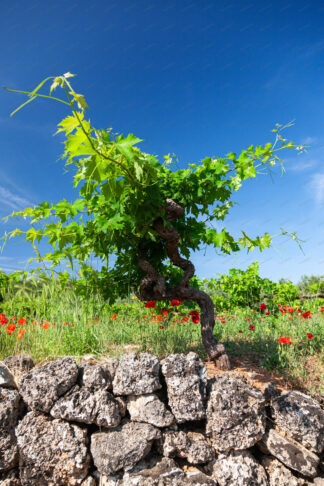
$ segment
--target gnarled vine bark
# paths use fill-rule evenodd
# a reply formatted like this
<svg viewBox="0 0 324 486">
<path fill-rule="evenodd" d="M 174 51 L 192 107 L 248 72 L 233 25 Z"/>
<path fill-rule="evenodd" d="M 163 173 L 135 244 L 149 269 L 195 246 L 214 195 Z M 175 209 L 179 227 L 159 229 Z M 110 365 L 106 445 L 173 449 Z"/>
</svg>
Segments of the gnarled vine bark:
<svg viewBox="0 0 324 486">
<path fill-rule="evenodd" d="M 193 301 L 197 303 L 201 310 L 201 331 L 202 341 L 209 359 L 214 361 L 217 367 L 221 369 L 231 369 L 230 361 L 223 344 L 218 343 L 213 333 L 213 329 L 215 324 L 214 311 L 214 305 L 212 299 L 204 292 L 188 285 L 190 280 L 194 275 L 195 268 L 192 262 L 181 257 L 178 250 L 179 242 L 179 235 L 177 231 L 174 227 L 166 227 L 162 218 L 157 218 L 154 222 L 153 227 L 161 238 L 165 241 L 165 245 L 168 256 L 173 264 L 182 269 L 184 274 L 181 280 L 176 286 L 167 288 L 165 278 L 156 271 L 152 265 L 148 261 L 147 253 L 142 249 L 139 259 L 139 267 L 146 273 L 145 277 L 141 280 L 138 297 L 142 300 L 154 300 L 158 301 L 162 300 L 181 299 L 188 301 Z M 166 219 L 170 222 L 184 214 L 184 209 L 171 199 L 166 199 L 167 204 L 165 207 Z"/>
</svg>

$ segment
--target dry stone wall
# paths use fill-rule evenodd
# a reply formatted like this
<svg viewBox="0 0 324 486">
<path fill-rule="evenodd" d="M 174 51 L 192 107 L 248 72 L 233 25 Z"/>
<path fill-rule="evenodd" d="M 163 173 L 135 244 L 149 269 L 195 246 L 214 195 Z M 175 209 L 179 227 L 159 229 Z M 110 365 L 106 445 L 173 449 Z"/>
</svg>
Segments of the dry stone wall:
<svg viewBox="0 0 324 486">
<path fill-rule="evenodd" d="M 251 385 L 245 376 L 234 372 L 222 373 L 208 380 L 205 365 L 195 353 L 170 355 L 160 362 L 157 357 L 147 353 L 128 353 L 120 359 L 108 358 L 101 364 L 85 361 L 78 364 L 70 356 L 36 367 L 29 357 L 9 357 L 0 363 L 0 486 L 7 486 L 97 486 L 297 486 L 324 485 L 323 451 L 324 447 L 324 412 L 319 404 L 310 397 L 297 391 L 278 391 L 272 382 L 260 390 Z"/>
</svg>

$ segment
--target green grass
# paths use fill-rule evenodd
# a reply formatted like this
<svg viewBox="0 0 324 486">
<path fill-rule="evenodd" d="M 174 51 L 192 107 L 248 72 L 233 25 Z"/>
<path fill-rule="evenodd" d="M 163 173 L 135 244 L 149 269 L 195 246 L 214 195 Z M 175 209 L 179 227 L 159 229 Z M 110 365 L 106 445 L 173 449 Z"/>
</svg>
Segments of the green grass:
<svg viewBox="0 0 324 486">
<path fill-rule="evenodd" d="M 185 353 L 195 351 L 206 361 L 206 355 L 200 338 L 200 325 L 192 322 L 188 312 L 194 308 L 183 305 L 177 308 L 172 308 L 165 303 L 153 309 L 148 309 L 134 297 L 110 306 L 95 295 L 90 295 L 85 298 L 78 297 L 72 289 L 62 291 L 55 281 L 48 283 L 41 289 L 18 292 L 10 288 L 0 306 L 0 312 L 7 317 L 8 323 L 0 326 L 0 359 L 23 352 L 28 354 L 37 362 L 64 356 L 73 356 L 80 360 L 84 354 L 94 354 L 99 358 L 103 356 L 119 356 L 129 349 L 151 352 L 162 358 L 172 353 Z M 225 344 L 230 355 L 234 358 L 250 358 L 269 371 L 276 371 L 297 387 L 318 398 L 323 393 L 324 385 L 324 313 L 318 311 L 319 307 L 318 303 L 306 302 L 302 308 L 303 312 L 311 309 L 312 318 L 306 319 L 296 316 L 296 312 L 289 318 L 290 314 L 265 316 L 259 311 L 248 309 L 233 309 L 230 315 L 217 316 L 214 332 L 217 339 Z M 15 315 L 16 330 L 10 335 L 7 334 L 6 329 Z M 289 336 L 292 344 L 280 344 L 279 336 Z M 168 307 L 168 314 L 157 319 L 163 306 Z M 26 329 L 22 338 L 16 339 L 20 328 Z M 17 323 L 19 318 L 24 318 L 27 322 L 21 325 Z M 315 338 L 309 340 L 306 333 L 311 333 Z M 249 325 L 255 326 L 255 330 L 250 330 Z M 50 322 L 47 328 L 43 325 Z"/>
</svg>

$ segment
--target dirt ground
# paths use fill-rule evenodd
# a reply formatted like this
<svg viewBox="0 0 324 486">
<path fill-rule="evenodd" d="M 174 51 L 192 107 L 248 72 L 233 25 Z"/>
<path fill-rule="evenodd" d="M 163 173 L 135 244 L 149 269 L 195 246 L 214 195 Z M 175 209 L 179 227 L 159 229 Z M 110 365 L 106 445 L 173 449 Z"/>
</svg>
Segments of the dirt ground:
<svg viewBox="0 0 324 486">
<path fill-rule="evenodd" d="M 207 377 L 211 378 L 217 374 L 226 373 L 232 374 L 233 373 L 239 373 L 245 376 L 251 384 L 257 388 L 262 389 L 266 383 L 273 382 L 278 390 L 292 390 L 293 388 L 291 384 L 286 380 L 282 377 L 277 375 L 273 372 L 269 372 L 266 370 L 259 367 L 257 361 L 247 359 L 243 360 L 236 359 L 232 359 L 233 369 L 229 371 L 223 371 L 218 369 L 213 362 L 206 361 L 205 364 L 207 371 Z"/>
</svg>

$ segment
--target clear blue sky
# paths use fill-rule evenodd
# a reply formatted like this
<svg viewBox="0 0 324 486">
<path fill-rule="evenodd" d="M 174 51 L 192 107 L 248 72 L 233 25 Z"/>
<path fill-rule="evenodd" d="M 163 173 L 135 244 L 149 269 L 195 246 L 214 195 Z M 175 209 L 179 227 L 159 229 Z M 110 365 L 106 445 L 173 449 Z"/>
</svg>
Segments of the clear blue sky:
<svg viewBox="0 0 324 486">
<path fill-rule="evenodd" d="M 1 64 L 0 69 L 0 84 L 12 89 L 31 90 L 46 76 L 62 74 L 69 71 L 78 75 L 71 80 L 75 91 L 84 94 L 90 108 L 88 114 L 94 126 L 126 134 L 130 132 L 143 139 L 141 150 L 159 155 L 176 153 L 181 168 L 206 156 L 223 156 L 231 151 L 238 152 L 252 144 L 261 144 L 273 140 L 272 127 L 296 119 L 295 125 L 286 131 L 287 137 L 299 144 L 310 144 L 309 152 L 300 156 L 290 151 L 285 159 L 286 172 L 282 177 L 279 169 L 273 181 L 266 175 L 247 181 L 232 199 L 240 204 L 232 209 L 224 224 L 233 236 L 239 237 L 242 229 L 251 236 L 280 233 L 280 228 L 296 232 L 302 243 L 305 256 L 295 243 L 285 236 L 274 239 L 275 248 L 247 254 L 246 250 L 229 256 L 218 256 L 213 249 L 192 256 L 199 277 L 212 277 L 233 267 L 245 269 L 251 261 L 260 261 L 260 276 L 273 279 L 290 278 L 295 284 L 303 274 L 324 275 L 324 131 L 324 75 L 324 6 L 321 2 L 289 1 L 191 1 L 111 1 L 45 2 L 2 0 L 0 7 Z M 0 217 L 44 201 L 74 200 L 78 193 L 72 187 L 72 173 L 64 173 L 63 162 L 58 159 L 63 150 L 62 137 L 53 137 L 58 122 L 68 114 L 64 106 L 52 101 L 36 100 L 10 119 L 8 114 L 25 100 L 25 96 L 0 90 L 1 153 L 0 158 Z M 26 268 L 26 260 L 36 255 L 30 244 L 16 237 L 9 241 L 0 257 L 0 268 L 7 272 Z M 0 222 L 0 235 L 17 227 L 28 230 L 28 221 L 13 220 L 6 223 Z M 50 250 L 51 246 L 41 243 L 41 255 Z"/>
</svg>

